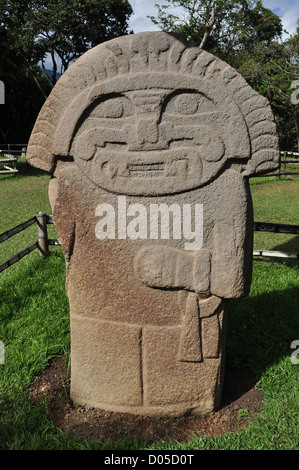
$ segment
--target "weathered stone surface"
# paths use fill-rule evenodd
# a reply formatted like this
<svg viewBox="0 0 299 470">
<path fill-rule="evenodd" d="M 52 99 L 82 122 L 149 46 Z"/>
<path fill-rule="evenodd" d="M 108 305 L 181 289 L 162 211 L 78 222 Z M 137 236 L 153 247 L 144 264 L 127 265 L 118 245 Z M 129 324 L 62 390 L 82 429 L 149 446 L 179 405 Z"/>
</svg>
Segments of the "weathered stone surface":
<svg viewBox="0 0 299 470">
<path fill-rule="evenodd" d="M 180 38 L 161 32 L 149 32 L 122 37 L 97 46 L 78 59 L 60 79 L 41 111 L 31 136 L 27 156 L 29 163 L 52 173 L 49 195 L 56 226 L 65 256 L 67 271 L 67 293 L 70 301 L 72 362 L 71 393 L 73 401 L 111 410 L 153 415 L 211 412 L 219 407 L 224 369 L 226 299 L 246 296 L 251 288 L 253 217 L 248 180 L 250 176 L 277 168 L 279 156 L 278 141 L 273 115 L 266 99 L 257 94 L 235 70 L 209 53 L 187 45 Z"/>
</svg>

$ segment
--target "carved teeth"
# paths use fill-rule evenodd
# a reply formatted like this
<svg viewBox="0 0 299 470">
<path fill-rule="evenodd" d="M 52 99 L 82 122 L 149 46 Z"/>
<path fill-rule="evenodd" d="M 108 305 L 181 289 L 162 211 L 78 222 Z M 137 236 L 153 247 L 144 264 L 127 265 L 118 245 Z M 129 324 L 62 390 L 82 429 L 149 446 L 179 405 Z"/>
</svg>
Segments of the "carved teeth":
<svg viewBox="0 0 299 470">
<path fill-rule="evenodd" d="M 150 177 L 159 176 L 163 176 L 164 174 L 165 165 L 162 161 L 162 163 L 138 163 L 136 164 L 132 163 L 128 165 L 129 176 L 136 176 L 140 177 L 145 176 L 152 176 Z"/>
<path fill-rule="evenodd" d="M 117 176 L 122 177 L 154 177 L 167 176 L 165 177 L 178 176 L 183 177 L 187 176 L 188 165 L 187 160 L 183 160 L 176 160 L 168 162 L 146 163 L 140 163 L 142 162 L 125 164 L 126 163 L 110 163 L 106 162 L 102 164 L 102 169 L 107 175 L 111 180 Z"/>
</svg>

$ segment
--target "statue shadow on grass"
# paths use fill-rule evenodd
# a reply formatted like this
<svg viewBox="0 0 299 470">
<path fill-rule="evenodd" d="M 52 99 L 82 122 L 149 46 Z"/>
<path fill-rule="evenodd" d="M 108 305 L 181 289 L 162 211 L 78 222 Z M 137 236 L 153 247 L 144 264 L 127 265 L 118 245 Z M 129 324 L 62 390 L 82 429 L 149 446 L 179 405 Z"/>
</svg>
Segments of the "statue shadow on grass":
<svg viewBox="0 0 299 470">
<path fill-rule="evenodd" d="M 296 367 L 291 364 L 291 355 L 293 351 L 291 344 L 294 340 L 299 339 L 298 307 L 299 303 L 299 282 L 297 287 L 291 287 L 287 289 L 276 290 L 258 295 L 250 294 L 247 298 L 230 300 L 228 306 L 228 324 L 225 374 L 222 406 L 232 402 L 251 390 L 261 378 L 263 374 L 284 357 L 290 357 L 290 367 Z M 262 264 L 272 262 L 268 260 L 260 260 Z M 293 269 L 288 260 L 288 269 Z M 260 281 L 267 283 L 267 278 Z"/>
<path fill-rule="evenodd" d="M 294 235 L 293 238 L 286 242 L 278 245 L 272 250 L 288 253 L 294 253 L 298 255 L 298 259 L 299 257 L 299 235 Z M 299 259 L 297 261 L 299 264 Z M 289 261 L 287 258 L 286 259 Z"/>
<path fill-rule="evenodd" d="M 26 161 L 21 161 L 17 163 L 18 174 L 16 175 L 23 176 L 43 176 L 49 174 L 45 172 L 32 166 Z"/>
<path fill-rule="evenodd" d="M 253 284 L 261 282 L 267 285 L 268 275 L 271 271 L 271 265 L 275 264 L 277 270 L 284 266 L 290 270 L 296 270 L 298 274 L 298 286 L 294 286 L 294 282 L 290 283 L 290 288 L 278 290 L 274 290 L 257 295 L 251 292 L 246 298 L 229 300 L 228 307 L 229 312 L 226 354 L 227 391 L 231 392 L 229 399 L 233 399 L 234 394 L 240 396 L 248 391 L 272 365 L 278 362 L 284 357 L 291 357 L 292 352 L 291 345 L 294 340 L 299 340 L 299 321 L 298 316 L 299 294 L 299 259 L 292 258 L 254 257 L 255 263 L 266 269 L 253 270 L 253 276 L 260 276 L 260 272 L 264 271 L 264 277 L 253 278 Z M 270 250 L 285 253 L 297 254 L 299 258 L 299 235 L 295 235 L 287 241 L 276 246 Z M 223 398 L 227 401 L 227 392 Z"/>
<path fill-rule="evenodd" d="M 229 315 L 227 345 L 229 359 L 240 367 L 244 364 L 250 366 L 259 375 L 270 366 L 286 355 L 290 356 L 292 351 L 290 347 L 292 341 L 299 338 L 298 306 L 299 302 L 299 278 L 298 286 L 294 286 L 294 282 L 290 280 L 290 287 L 286 289 L 276 290 L 265 289 L 265 293 L 256 296 L 253 291 L 246 298 L 229 300 Z M 299 260 L 280 258 L 256 258 L 256 262 L 265 267 L 263 277 L 260 277 L 262 270 L 253 271 L 254 278 L 252 285 L 260 282 L 267 286 L 268 275 L 272 275 L 270 265 L 274 263 L 279 271 L 279 265 L 284 265 L 287 269 L 296 270 L 299 275 L 298 265 Z M 293 240 L 282 245 L 275 247 L 275 251 L 294 252 Z M 279 276 L 274 271 L 273 276 Z M 285 277 L 283 284 L 287 282 Z M 298 243 L 299 237 L 296 237 Z"/>
</svg>

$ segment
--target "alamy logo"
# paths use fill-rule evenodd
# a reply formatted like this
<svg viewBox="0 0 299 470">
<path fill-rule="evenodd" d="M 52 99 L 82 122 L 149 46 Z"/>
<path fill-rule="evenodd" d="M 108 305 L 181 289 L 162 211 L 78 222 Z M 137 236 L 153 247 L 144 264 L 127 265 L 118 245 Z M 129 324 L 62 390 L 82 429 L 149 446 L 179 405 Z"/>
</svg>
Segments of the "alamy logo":
<svg viewBox="0 0 299 470">
<path fill-rule="evenodd" d="M 291 88 L 296 90 L 291 94 L 291 102 L 294 106 L 295 105 L 299 104 L 299 80 L 292 81 Z"/>
<path fill-rule="evenodd" d="M 0 104 L 5 104 L 5 89 L 4 82 L 2 81 L 0 81 Z"/>
<path fill-rule="evenodd" d="M 1 340 L 0 343 L 0 364 L 4 364 L 5 362 L 5 349 L 4 344 Z"/>
<path fill-rule="evenodd" d="M 174 203 L 170 205 L 164 203 L 158 204 L 149 204 L 149 208 L 142 204 L 138 203 L 127 205 L 127 201 L 126 196 L 118 196 L 118 201 L 116 209 L 110 204 L 104 203 L 97 206 L 95 213 L 100 219 L 95 228 L 95 234 L 98 239 L 129 239 L 133 240 L 140 239 L 150 239 L 155 240 L 160 239 L 167 240 L 171 239 L 175 240 L 186 239 L 185 246 L 185 250 L 199 250 L 203 244 L 203 204 L 183 204 L 182 207 L 178 204 Z"/>
<path fill-rule="evenodd" d="M 291 360 L 292 364 L 297 365 L 299 364 L 299 340 L 294 340 L 291 344 L 291 348 L 296 350 L 291 354 Z M 295 349 L 296 348 L 298 349 Z"/>
</svg>

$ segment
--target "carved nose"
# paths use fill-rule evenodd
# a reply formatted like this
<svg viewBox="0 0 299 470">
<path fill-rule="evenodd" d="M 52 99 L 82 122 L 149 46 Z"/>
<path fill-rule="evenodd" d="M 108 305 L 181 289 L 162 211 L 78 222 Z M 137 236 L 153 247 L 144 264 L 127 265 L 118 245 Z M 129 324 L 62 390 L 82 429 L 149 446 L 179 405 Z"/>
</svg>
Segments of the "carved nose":
<svg viewBox="0 0 299 470">
<path fill-rule="evenodd" d="M 152 117 L 153 118 L 140 118 L 138 119 L 137 128 L 137 141 L 139 145 L 156 144 L 158 143 L 159 139 L 159 132 L 158 123 L 157 119 Z"/>
</svg>

